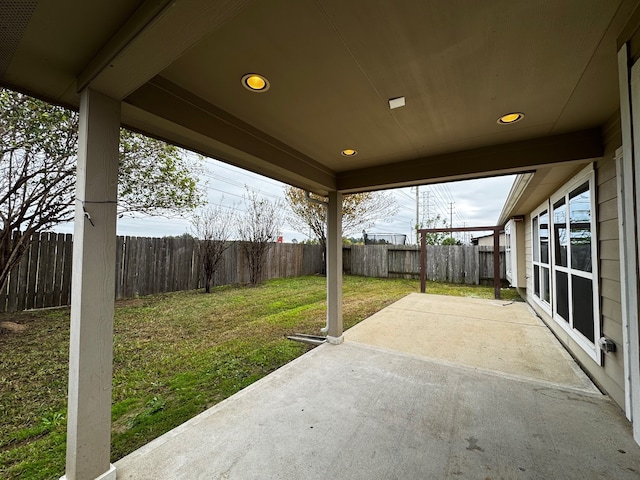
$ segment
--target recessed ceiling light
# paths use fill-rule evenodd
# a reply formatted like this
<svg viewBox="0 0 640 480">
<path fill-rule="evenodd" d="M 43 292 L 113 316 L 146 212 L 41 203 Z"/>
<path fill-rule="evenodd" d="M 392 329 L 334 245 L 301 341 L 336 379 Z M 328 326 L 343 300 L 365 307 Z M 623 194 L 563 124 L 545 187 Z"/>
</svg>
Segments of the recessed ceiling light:
<svg viewBox="0 0 640 480">
<path fill-rule="evenodd" d="M 346 149 L 341 152 L 341 154 L 344 156 L 351 157 L 357 155 L 357 151 L 353 149 Z"/>
<path fill-rule="evenodd" d="M 498 118 L 497 123 L 502 125 L 506 125 L 515 123 L 521 120 L 524 116 L 524 114 L 520 112 L 512 112 L 514 113 L 509 113 L 502 116 Z"/>
<path fill-rule="evenodd" d="M 268 80 L 263 76 L 259 74 L 253 73 L 243 75 L 242 79 L 242 83 L 244 87 L 253 92 L 265 92 L 270 88 L 270 84 Z"/>
</svg>

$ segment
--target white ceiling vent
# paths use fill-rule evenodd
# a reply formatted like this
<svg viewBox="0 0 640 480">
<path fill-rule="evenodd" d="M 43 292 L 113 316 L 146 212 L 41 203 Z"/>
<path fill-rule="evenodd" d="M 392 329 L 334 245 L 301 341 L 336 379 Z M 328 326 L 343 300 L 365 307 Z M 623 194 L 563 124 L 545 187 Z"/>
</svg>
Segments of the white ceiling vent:
<svg viewBox="0 0 640 480">
<path fill-rule="evenodd" d="M 394 109 L 399 108 L 405 106 L 405 97 L 398 97 L 389 100 L 389 105 L 390 109 Z"/>
</svg>

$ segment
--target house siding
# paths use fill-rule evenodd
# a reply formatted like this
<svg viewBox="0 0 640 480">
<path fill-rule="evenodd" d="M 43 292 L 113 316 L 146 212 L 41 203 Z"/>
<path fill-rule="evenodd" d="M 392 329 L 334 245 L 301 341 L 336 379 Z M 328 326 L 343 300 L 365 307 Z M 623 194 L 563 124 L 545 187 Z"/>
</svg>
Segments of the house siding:
<svg viewBox="0 0 640 480">
<path fill-rule="evenodd" d="M 533 298 L 531 214 L 526 216 L 526 263 L 527 289 L 525 296 L 528 302 L 600 388 L 610 395 L 613 400 L 623 409 L 625 400 L 624 389 L 624 377 L 621 300 L 619 237 L 615 151 L 622 143 L 618 118 L 614 119 L 603 130 L 606 147 L 604 157 L 595 163 L 596 202 L 599 279 L 601 333 L 617 343 L 616 353 L 602 354 L 602 366 L 598 365 L 576 342 L 566 331 L 561 328 Z"/>
</svg>

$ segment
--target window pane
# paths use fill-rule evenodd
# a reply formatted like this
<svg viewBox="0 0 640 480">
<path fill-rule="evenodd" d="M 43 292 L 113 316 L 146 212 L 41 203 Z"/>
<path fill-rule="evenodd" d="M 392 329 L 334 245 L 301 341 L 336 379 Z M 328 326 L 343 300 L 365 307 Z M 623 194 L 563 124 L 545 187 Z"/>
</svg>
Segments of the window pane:
<svg viewBox="0 0 640 480">
<path fill-rule="evenodd" d="M 538 265 L 534 265 L 534 293 L 539 299 L 540 297 L 540 290 L 539 275 L 539 271 L 540 267 Z"/>
<path fill-rule="evenodd" d="M 543 299 L 548 303 L 550 303 L 550 288 L 549 273 L 549 269 L 547 268 L 542 267 L 541 269 L 542 279 Z"/>
<path fill-rule="evenodd" d="M 571 278 L 572 283 L 573 327 L 579 331 L 592 342 L 594 342 L 594 327 L 593 304 L 593 284 L 591 279 L 587 279 L 574 275 Z"/>
<path fill-rule="evenodd" d="M 539 251 L 538 228 L 538 217 L 534 217 L 532 224 L 533 244 L 533 261 L 539 261 Z"/>
<path fill-rule="evenodd" d="M 591 257 L 591 207 L 589 186 L 588 182 L 572 192 L 571 191 L 569 202 L 569 211 L 571 246 L 571 267 L 575 269 L 588 272 L 592 272 Z"/>
<path fill-rule="evenodd" d="M 564 267 L 568 266 L 567 260 L 568 238 L 566 224 L 566 204 L 565 199 L 563 199 L 554 204 L 553 218 L 554 226 L 554 242 L 555 264 Z"/>
<path fill-rule="evenodd" d="M 568 321 L 569 317 L 569 306 L 568 283 L 568 274 L 564 272 L 556 271 L 556 290 L 557 314 L 561 316 L 563 320 Z"/>
<path fill-rule="evenodd" d="M 540 260 L 542 263 L 549 264 L 549 216 L 547 210 L 546 212 L 541 213 L 539 219 L 540 223 L 539 227 L 540 247 Z"/>
</svg>

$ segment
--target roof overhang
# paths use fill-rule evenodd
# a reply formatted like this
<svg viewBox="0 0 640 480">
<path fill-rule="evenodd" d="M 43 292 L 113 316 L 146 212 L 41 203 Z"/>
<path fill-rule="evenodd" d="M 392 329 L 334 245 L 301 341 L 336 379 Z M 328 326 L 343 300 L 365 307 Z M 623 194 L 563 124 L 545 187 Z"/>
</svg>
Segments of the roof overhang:
<svg viewBox="0 0 640 480">
<path fill-rule="evenodd" d="M 122 102 L 122 121 L 127 127 L 221 160 L 321 194 L 334 190 L 353 192 L 539 170 L 560 162 L 574 162 L 597 157 L 602 150 L 599 130 L 618 108 L 617 51 L 620 38 L 632 38 L 640 16 L 634 13 L 640 0 L 540 0 L 536 2 L 485 1 L 481 2 L 402 1 L 278 0 L 263 2 L 244 0 L 112 0 L 108 2 L 26 0 L 0 3 L 0 84 L 62 105 L 78 108 L 79 91 L 88 87 Z M 248 72 L 263 73 L 272 83 L 268 92 L 256 94 L 243 89 L 240 79 Z M 499 125 L 496 119 L 513 110 L 526 113 L 524 119 L 513 125 Z M 406 105 L 390 110 L 388 100 L 404 96 Z M 348 159 L 339 153 L 349 147 L 359 152 Z"/>
</svg>

